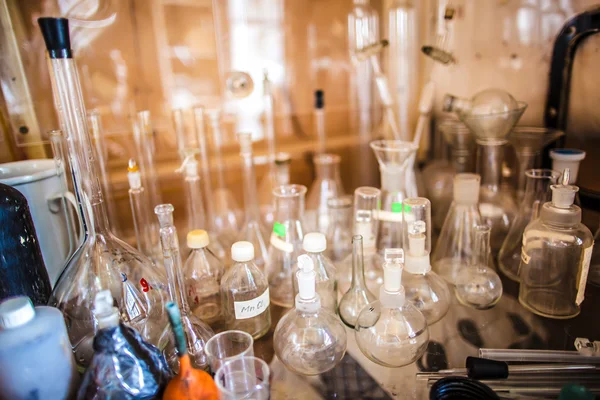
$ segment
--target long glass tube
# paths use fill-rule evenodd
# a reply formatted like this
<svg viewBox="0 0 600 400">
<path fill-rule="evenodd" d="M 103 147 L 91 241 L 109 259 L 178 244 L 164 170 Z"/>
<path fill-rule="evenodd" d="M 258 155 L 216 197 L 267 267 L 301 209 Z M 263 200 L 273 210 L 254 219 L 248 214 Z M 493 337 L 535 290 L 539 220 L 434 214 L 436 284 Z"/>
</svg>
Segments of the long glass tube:
<svg viewBox="0 0 600 400">
<path fill-rule="evenodd" d="M 264 71 L 263 88 L 263 98 L 265 110 L 265 124 L 266 130 L 265 135 L 268 147 L 268 157 L 270 172 L 273 176 L 274 172 L 274 167 L 276 155 L 275 130 L 273 96 L 271 88 L 271 82 L 268 78 L 268 74 L 266 70 Z"/>
<path fill-rule="evenodd" d="M 192 154 L 185 165 L 184 172 L 185 176 L 184 180 L 184 184 L 187 200 L 188 222 L 188 230 L 202 229 L 206 228 L 206 218 L 202 196 L 202 192 L 200 178 L 198 174 L 198 163 Z"/>
<path fill-rule="evenodd" d="M 172 119 L 175 132 L 178 151 L 181 161 L 184 161 L 188 154 L 187 150 L 187 139 L 185 129 L 185 125 L 184 121 L 183 110 L 179 109 L 173 109 L 172 112 Z"/>
<path fill-rule="evenodd" d="M 600 364 L 600 357 L 596 356 L 585 356 L 577 351 L 540 350 L 502 349 L 495 349 L 479 348 L 479 357 L 499 361 L 529 362 L 544 363 L 554 362 L 563 363 Z"/>
<path fill-rule="evenodd" d="M 204 118 L 205 114 L 204 107 L 197 107 L 193 109 L 194 117 L 195 131 L 198 143 L 200 158 L 202 179 L 202 183 L 204 190 L 204 203 L 206 214 L 209 218 L 205 218 L 206 225 L 208 232 L 215 232 L 215 225 L 212 217 L 214 214 L 214 208 L 212 195 L 212 188 L 210 176 L 210 168 L 207 150 L 205 122 Z"/>
<path fill-rule="evenodd" d="M 212 131 L 213 145 L 213 150 L 216 164 L 217 168 L 217 189 L 225 189 L 225 185 L 223 169 L 223 164 L 221 152 L 222 142 L 222 135 L 220 123 L 220 110 L 212 110 L 209 114 Z"/>
<path fill-rule="evenodd" d="M 257 194 L 256 177 L 253 159 L 252 144 L 251 133 L 239 133 L 238 137 L 240 144 L 240 152 L 243 162 L 244 186 L 244 200 L 246 219 L 247 222 L 252 221 L 260 222 L 260 211 L 258 203 Z"/>
<path fill-rule="evenodd" d="M 161 195 L 158 180 L 158 175 L 155 168 L 154 153 L 155 155 L 154 133 L 151 121 L 151 116 L 149 110 L 144 110 L 137 113 L 137 123 L 138 129 L 134 131 L 134 137 L 137 152 L 141 155 L 140 160 L 144 160 L 140 165 L 145 187 L 147 187 L 149 196 L 152 206 L 155 206 L 162 203 Z"/>
<path fill-rule="evenodd" d="M 153 244 L 151 232 L 152 226 L 148 221 L 149 207 L 148 197 L 142 184 L 141 174 L 135 160 L 130 159 L 128 164 L 129 196 L 137 245 L 138 250 L 147 256 L 151 258 L 156 262 L 155 248 Z"/>
</svg>

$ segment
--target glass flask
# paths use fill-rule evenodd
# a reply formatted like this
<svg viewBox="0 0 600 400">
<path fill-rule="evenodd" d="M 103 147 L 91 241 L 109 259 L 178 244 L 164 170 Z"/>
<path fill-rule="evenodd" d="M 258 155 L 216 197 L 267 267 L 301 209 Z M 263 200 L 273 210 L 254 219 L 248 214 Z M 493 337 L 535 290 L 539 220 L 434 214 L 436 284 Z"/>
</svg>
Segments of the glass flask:
<svg viewBox="0 0 600 400">
<path fill-rule="evenodd" d="M 345 328 L 336 315 L 322 305 L 320 296 L 317 287 L 317 274 L 315 270 L 314 260 L 308 255 L 301 255 L 298 259 L 299 267 L 295 274 L 299 289 L 295 299 L 295 307 L 287 312 L 279 321 L 275 329 L 273 340 L 274 350 L 277 356 L 287 368 L 296 373 L 303 375 L 315 375 L 323 373 L 332 369 L 341 361 L 345 354 L 347 345 L 347 338 Z"/>
<path fill-rule="evenodd" d="M 379 299 L 369 303 L 360 313 L 356 322 L 355 335 L 358 346 L 363 354 L 369 359 L 377 364 L 392 368 L 405 366 L 412 363 L 421 357 L 427 348 L 429 340 L 429 332 L 426 320 L 422 313 L 405 299 L 405 290 L 402 285 L 403 255 L 403 249 L 386 249 L 385 253 L 384 274 L 384 283 L 380 289 Z"/>
<path fill-rule="evenodd" d="M 293 307 L 292 272 L 302 249 L 302 242 L 304 237 L 303 220 L 305 194 L 307 190 L 305 186 L 299 185 L 284 185 L 274 189 L 273 194 L 275 198 L 276 210 L 275 219 L 268 252 L 268 259 L 265 270 L 268 278 L 271 297 L 271 301 L 275 304 L 284 307 Z"/>
<path fill-rule="evenodd" d="M 257 197 L 256 177 L 253 158 L 251 133 L 239 133 L 237 134 L 240 145 L 240 153 L 243 163 L 245 221 L 241 229 L 238 234 L 238 241 L 247 241 L 253 244 L 255 251 L 255 256 L 254 261 L 258 267 L 264 270 L 265 264 L 269 257 L 267 247 L 268 230 L 264 225 L 261 218 Z"/>
<path fill-rule="evenodd" d="M 151 343 L 156 344 L 167 322 L 164 306 L 166 295 L 163 275 L 157 270 L 151 260 L 112 234 L 109 229 L 107 214 L 99 182 L 86 119 L 80 83 L 70 46 L 68 20 L 60 18 L 39 18 L 39 23 L 48 49 L 50 74 L 56 110 L 62 131 L 68 133 L 69 158 L 74 181 L 75 192 L 84 224 L 84 241 L 70 258 L 52 293 L 49 304 L 58 308 L 63 312 L 68 328 L 70 341 L 79 367 L 84 368 L 88 366 L 93 354 L 92 346 L 96 324 L 92 310 L 96 293 L 104 289 L 110 290 L 119 310 L 121 321 L 136 329 Z"/>
<path fill-rule="evenodd" d="M 493 260 L 490 256 L 490 236 L 491 228 L 487 225 L 475 225 L 474 232 L 472 258 L 471 262 L 469 266 L 460 270 L 456 276 L 455 291 L 456 296 L 460 303 L 466 306 L 481 310 L 489 309 L 495 306 L 502 296 L 503 288 L 500 278 L 493 268 Z"/>
<path fill-rule="evenodd" d="M 527 226 L 523 235 L 523 243 L 519 276 L 520 280 L 519 301 L 524 307 L 534 313 L 545 317 L 559 319 L 573 318 L 579 314 L 584 295 L 593 247 L 593 238 L 589 229 L 581 223 L 581 208 L 573 204 L 578 187 L 569 184 L 569 169 L 563 174 L 562 185 L 551 185 L 552 201 L 544 204 L 541 208 L 539 218 L 533 221 Z"/>
<path fill-rule="evenodd" d="M 193 230 L 187 233 L 187 246 L 191 251 L 183 267 L 184 279 L 187 299 L 193 314 L 200 319 L 208 324 L 212 327 L 218 326 L 222 319 L 221 300 L 219 291 L 221 279 L 224 273 L 224 267 L 217 256 L 213 253 L 209 247 L 211 243 L 208 233 L 203 230 Z"/>
<path fill-rule="evenodd" d="M 363 237 L 360 235 L 355 235 L 352 240 L 353 249 L 352 258 L 352 276 L 351 287 L 343 295 L 339 303 L 338 311 L 341 321 L 349 327 L 354 328 L 359 314 L 363 307 L 377 299 L 369 290 L 365 281 L 365 273 L 363 251 Z"/>
<path fill-rule="evenodd" d="M 174 207 L 170 204 L 157 205 L 154 210 L 158 218 L 160 227 L 160 237 L 168 283 L 169 293 L 171 301 L 179 306 L 183 328 L 185 333 L 187 350 L 193 367 L 199 369 L 207 370 L 209 366 L 208 359 L 204 350 L 206 343 L 214 334 L 213 330 L 202 320 L 192 313 L 188 302 L 178 240 L 177 231 L 173 223 L 173 215 Z M 158 346 L 162 351 L 170 367 L 177 372 L 179 368 L 179 359 L 177 349 L 176 339 L 170 326 L 167 325 L 162 334 Z"/>
<path fill-rule="evenodd" d="M 231 267 L 227 269 L 221 281 L 220 290 L 225 326 L 226 330 L 239 330 L 249 333 L 256 340 L 267 333 L 271 324 L 269 285 L 267 279 L 254 262 L 254 248 L 251 242 L 235 242 L 231 249 L 231 256 L 234 263 Z"/>
<path fill-rule="evenodd" d="M 326 234 L 329 224 L 329 214 L 327 206 L 328 199 L 344 195 L 344 191 L 341 180 L 340 173 L 340 165 L 341 157 L 333 154 L 318 154 L 313 157 L 313 161 L 316 171 L 316 178 L 308 191 L 305 222 L 311 231 L 317 231 Z"/>
<path fill-rule="evenodd" d="M 518 282 L 519 267 L 521 259 L 521 253 L 523 233 L 527 225 L 539 216 L 539 210 L 542 205 L 550 200 L 551 194 L 550 186 L 557 183 L 559 176 L 558 172 L 547 169 L 530 169 L 525 174 L 527 178 L 526 189 L 521 205 L 499 252 L 498 257 L 499 268 L 506 277 Z"/>
<path fill-rule="evenodd" d="M 432 259 L 433 270 L 447 282 L 451 284 L 455 284 L 457 274 L 462 269 L 470 265 L 473 248 L 473 231 L 475 226 L 481 223 L 481 217 L 478 206 L 480 179 L 479 175 L 467 173 L 455 175 L 453 186 L 453 196 L 454 200 L 450 207 L 438 239 Z"/>
<path fill-rule="evenodd" d="M 312 261 L 316 275 L 316 285 L 322 307 L 335 315 L 337 311 L 337 293 L 336 270 L 335 266 L 325 254 L 327 247 L 327 241 L 324 234 L 317 232 L 313 232 L 305 235 L 303 241 L 303 249 L 306 254 Z M 297 277 L 297 272 L 301 265 L 296 264 L 294 268 L 292 277 L 293 281 L 294 299 L 299 292 Z"/>
<path fill-rule="evenodd" d="M 370 291 L 376 293 L 383 282 L 383 274 L 381 268 L 382 261 L 376 247 L 377 239 L 378 223 L 377 216 L 379 211 L 380 199 L 380 190 L 370 187 L 360 187 L 355 190 L 354 199 L 354 213 L 353 234 L 362 236 L 362 247 L 364 255 L 364 273 L 367 285 Z M 354 253 L 346 255 L 346 258 L 339 263 L 338 286 L 341 294 L 346 293 L 350 287 L 353 277 Z"/>
<path fill-rule="evenodd" d="M 274 169 L 264 176 L 259 187 L 260 189 L 258 194 L 261 213 L 263 223 L 267 226 L 272 226 L 275 215 L 275 201 L 272 193 L 274 188 L 283 185 L 288 185 L 290 182 L 290 171 L 291 157 L 289 153 L 280 152 L 276 154 L 274 164 Z"/>
<path fill-rule="evenodd" d="M 381 255 L 385 248 L 402 248 L 402 201 L 407 197 L 414 197 L 418 196 L 417 192 L 416 181 L 408 176 L 413 176 L 412 165 L 418 146 L 410 142 L 395 140 L 378 140 L 370 143 L 379 163 L 381 178 L 381 206 L 377 216 L 379 223 L 379 229 L 377 241 L 377 250 Z"/>
<path fill-rule="evenodd" d="M 329 257 L 334 263 L 342 260 L 352 252 L 352 237 L 353 203 L 351 195 L 346 195 L 341 197 L 328 199 L 327 203 L 330 216 L 330 221 L 327 233 L 327 241 L 329 244 L 327 253 Z"/>
<path fill-rule="evenodd" d="M 438 275 L 431 270 L 430 258 L 431 248 L 431 204 L 427 198 L 406 198 L 403 203 L 403 229 L 405 248 L 405 256 L 403 282 L 405 289 L 406 300 L 412 303 L 425 317 L 429 326 L 445 317 L 450 305 L 450 294 L 447 283 Z"/>
</svg>

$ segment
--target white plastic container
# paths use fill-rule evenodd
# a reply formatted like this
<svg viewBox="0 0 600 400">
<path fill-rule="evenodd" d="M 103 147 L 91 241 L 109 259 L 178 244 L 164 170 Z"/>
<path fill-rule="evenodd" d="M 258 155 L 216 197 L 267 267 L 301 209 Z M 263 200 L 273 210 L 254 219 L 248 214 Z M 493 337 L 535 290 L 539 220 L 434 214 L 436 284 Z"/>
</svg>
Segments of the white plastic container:
<svg viewBox="0 0 600 400">
<path fill-rule="evenodd" d="M 43 306 L 34 308 L 29 298 L 25 296 L 8 298 L 0 304 L 0 398 L 13 400 L 28 399 L 52 399 L 57 400 L 75 398 L 79 379 L 63 316 L 57 308 Z"/>
</svg>

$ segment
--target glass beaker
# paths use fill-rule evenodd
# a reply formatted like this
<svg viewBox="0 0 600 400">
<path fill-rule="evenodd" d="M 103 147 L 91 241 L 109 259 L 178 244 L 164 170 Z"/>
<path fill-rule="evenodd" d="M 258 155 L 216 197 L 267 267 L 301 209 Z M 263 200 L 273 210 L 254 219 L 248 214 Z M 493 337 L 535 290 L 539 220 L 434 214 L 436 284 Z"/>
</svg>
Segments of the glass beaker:
<svg viewBox="0 0 600 400">
<path fill-rule="evenodd" d="M 77 364 L 84 368 L 88 366 L 93 354 L 93 341 L 96 323 L 92 310 L 95 296 L 101 290 L 108 289 L 116 301 L 122 322 L 136 329 L 151 343 L 156 344 L 160 335 L 167 323 L 164 302 L 166 298 L 164 278 L 156 269 L 151 260 L 112 234 L 109 228 L 107 214 L 98 178 L 85 112 L 81 87 L 69 41 L 68 20 L 60 18 L 39 18 L 39 22 L 49 53 L 49 66 L 54 100 L 61 128 L 68 136 L 69 155 L 75 190 L 83 220 L 84 232 L 84 242 L 70 258 L 53 291 L 49 304 L 61 310 L 67 323 L 69 336 Z M 57 49 L 55 44 L 64 44 L 63 48 Z"/>
<path fill-rule="evenodd" d="M 251 335 L 246 332 L 235 330 L 229 330 L 217 334 L 210 339 L 206 345 L 206 353 L 209 359 L 211 371 L 216 372 L 223 364 L 240 358 L 253 357 L 254 353 L 253 347 L 254 341 Z"/>
<path fill-rule="evenodd" d="M 327 205 L 328 199 L 344 195 L 344 191 L 341 180 L 340 173 L 340 165 L 341 157 L 333 154 L 318 154 L 313 157 L 313 161 L 316 171 L 316 178 L 308 192 L 306 207 L 306 214 L 305 221 L 310 232 L 317 231 L 326 234 L 330 223 Z"/>
<path fill-rule="evenodd" d="M 273 194 L 275 198 L 276 208 L 275 220 L 271 234 L 266 267 L 266 273 L 268 277 L 271 299 L 274 304 L 284 307 L 292 307 L 294 303 L 292 281 L 292 273 L 298 257 L 301 253 L 304 231 L 302 222 L 304 210 L 304 202 L 307 189 L 301 185 L 285 185 L 274 189 Z"/>
<path fill-rule="evenodd" d="M 269 378 L 270 374 L 268 364 L 261 359 L 256 357 L 244 357 L 224 364 L 215 372 L 215 382 L 219 390 L 221 400 L 235 400 L 242 399 L 265 400 L 270 399 Z"/>
<path fill-rule="evenodd" d="M 377 215 L 379 222 L 377 241 L 376 245 L 378 252 L 383 253 L 385 248 L 402 248 L 402 201 L 408 197 L 418 197 L 415 179 L 409 179 L 409 175 L 414 176 L 413 171 L 409 169 L 412 165 L 412 160 L 416 153 L 418 146 L 412 143 L 398 140 L 378 140 L 370 143 L 379 163 L 381 178 L 381 205 Z"/>
<path fill-rule="evenodd" d="M 352 252 L 352 247 L 351 243 L 352 239 L 353 203 L 352 196 L 347 195 L 337 198 L 330 198 L 327 202 L 330 215 L 330 221 L 327 233 L 328 251 L 329 258 L 334 262 L 341 261 Z"/>
<path fill-rule="evenodd" d="M 260 189 L 258 194 L 261 213 L 263 221 L 266 226 L 272 226 L 274 221 L 275 207 L 275 203 L 272 192 L 274 188 L 283 185 L 288 185 L 290 182 L 290 171 L 291 157 L 289 153 L 279 152 L 275 157 L 274 164 L 274 169 L 269 170 L 269 173 L 266 174 L 260 184 Z"/>
<path fill-rule="evenodd" d="M 551 195 L 550 186 L 557 183 L 560 173 L 547 169 L 531 169 L 525 172 L 527 180 L 525 193 L 521 205 L 499 252 L 498 256 L 499 268 L 508 278 L 518 282 L 519 267 L 521 259 L 521 253 L 523 233 L 527 225 L 539 216 L 539 210 L 542 205 L 550 200 Z"/>
</svg>

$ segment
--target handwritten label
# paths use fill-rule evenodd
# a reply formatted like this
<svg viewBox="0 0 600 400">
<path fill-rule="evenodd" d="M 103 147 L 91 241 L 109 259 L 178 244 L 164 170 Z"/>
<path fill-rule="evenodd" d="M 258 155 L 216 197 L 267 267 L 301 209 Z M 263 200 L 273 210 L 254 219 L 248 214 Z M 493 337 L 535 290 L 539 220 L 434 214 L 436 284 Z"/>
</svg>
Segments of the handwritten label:
<svg viewBox="0 0 600 400">
<path fill-rule="evenodd" d="M 591 259 L 592 254 L 593 244 L 587 248 L 583 250 L 582 265 L 580 272 L 580 275 L 578 283 L 578 290 L 576 298 L 576 303 L 578 306 L 583 302 L 587 280 Z"/>
<path fill-rule="evenodd" d="M 263 293 L 263 294 L 251 300 L 245 301 L 234 301 L 235 317 L 238 320 L 247 319 L 252 318 L 261 314 L 268 308 L 270 304 L 269 289 L 267 288 Z"/>
<path fill-rule="evenodd" d="M 152 286 L 146 281 L 147 280 L 143 278 L 140 280 L 140 284 L 142 287 L 143 292 L 147 292 L 152 289 Z"/>
</svg>

